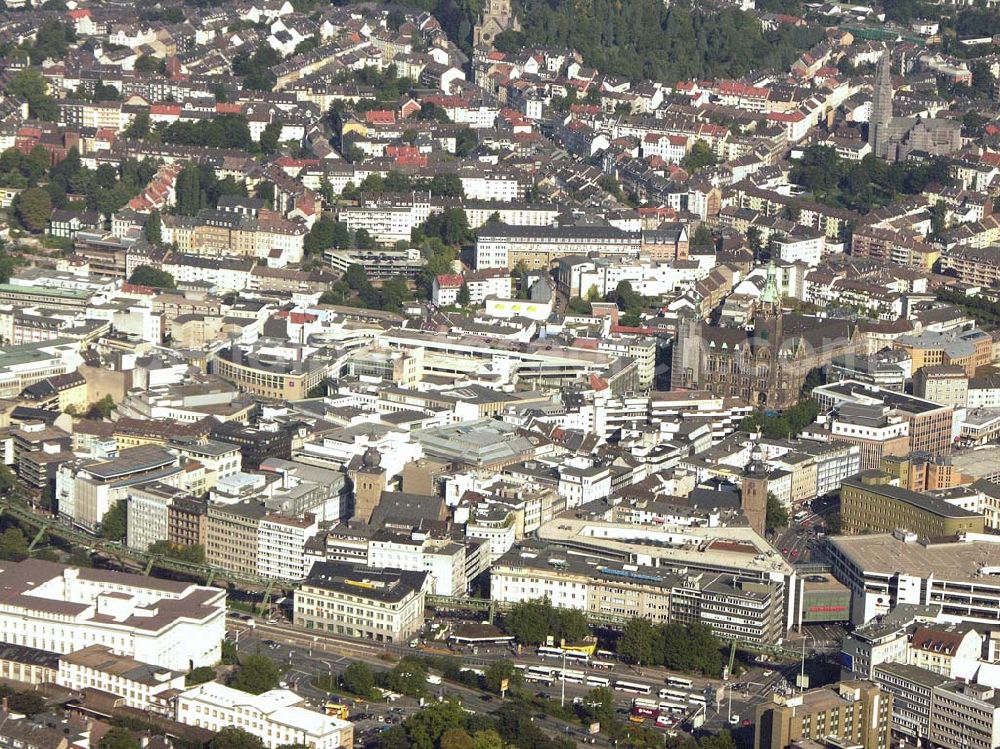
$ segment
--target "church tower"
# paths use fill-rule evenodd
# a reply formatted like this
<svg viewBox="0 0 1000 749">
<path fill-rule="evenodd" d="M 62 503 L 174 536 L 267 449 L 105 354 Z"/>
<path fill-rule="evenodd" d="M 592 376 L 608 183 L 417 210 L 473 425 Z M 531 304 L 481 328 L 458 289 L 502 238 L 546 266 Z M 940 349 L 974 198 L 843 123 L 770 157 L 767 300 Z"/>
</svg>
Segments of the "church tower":
<svg viewBox="0 0 1000 749">
<path fill-rule="evenodd" d="M 473 47 L 484 46 L 492 49 L 497 35 L 506 30 L 520 31 L 521 27 L 518 19 L 511 7 L 511 0 L 487 0 L 486 6 L 481 14 L 478 22 L 474 28 Z"/>
<path fill-rule="evenodd" d="M 891 75 L 891 51 L 887 48 L 880 58 L 876 68 L 874 90 L 869 121 L 869 141 L 874 155 L 879 158 L 887 158 L 890 150 L 890 126 L 892 118 L 892 103 L 893 93 Z"/>
<path fill-rule="evenodd" d="M 385 469 L 381 467 L 381 457 L 377 449 L 370 445 L 360 459 L 360 465 L 356 465 L 357 459 L 353 461 L 347 472 L 353 488 L 354 500 L 354 510 L 351 519 L 361 521 L 366 523 L 370 521 L 373 511 L 380 501 L 382 493 L 387 487 L 387 478 Z"/>
</svg>

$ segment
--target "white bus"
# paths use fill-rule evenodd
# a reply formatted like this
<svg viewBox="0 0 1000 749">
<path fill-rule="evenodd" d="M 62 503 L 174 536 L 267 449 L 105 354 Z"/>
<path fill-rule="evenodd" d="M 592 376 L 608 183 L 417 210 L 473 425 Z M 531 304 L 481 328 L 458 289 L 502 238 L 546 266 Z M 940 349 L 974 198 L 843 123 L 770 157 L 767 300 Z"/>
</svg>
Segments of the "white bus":
<svg viewBox="0 0 1000 749">
<path fill-rule="evenodd" d="M 699 693 L 691 693 L 688 697 L 688 703 L 698 706 L 706 706 L 707 702 L 705 696 Z"/>
<path fill-rule="evenodd" d="M 554 681 L 551 669 L 545 667 L 529 666 L 524 673 L 524 677 L 525 681 L 540 683 L 551 686 Z"/>
<path fill-rule="evenodd" d="M 616 660 L 616 655 L 614 652 L 605 650 L 598 649 L 595 653 L 595 656 L 603 660 Z"/>
<path fill-rule="evenodd" d="M 686 703 L 688 696 L 687 692 L 675 689 L 665 688 L 659 690 L 658 695 L 660 699 L 666 699 Z"/>
<path fill-rule="evenodd" d="M 650 685 L 641 684 L 619 680 L 616 680 L 613 685 L 614 690 L 637 694 L 649 695 L 652 691 Z"/>
<path fill-rule="evenodd" d="M 610 680 L 606 677 L 588 675 L 586 678 L 586 685 L 594 687 L 610 687 Z"/>
<path fill-rule="evenodd" d="M 595 669 L 607 670 L 611 670 L 616 666 L 613 662 L 594 660 L 590 662 L 591 667 Z"/>
<path fill-rule="evenodd" d="M 649 709 L 657 709 L 657 702 L 653 700 L 644 699 L 640 698 L 636 698 L 632 700 L 632 707 L 635 707 Z"/>
<path fill-rule="evenodd" d="M 671 675 L 666 678 L 666 682 L 668 686 L 677 687 L 685 689 L 691 689 L 693 685 L 693 681 L 690 679 Z"/>
<path fill-rule="evenodd" d="M 562 653 L 568 662 L 569 661 L 586 664 L 589 660 L 589 656 L 585 653 L 577 651 L 567 650 Z"/>
<path fill-rule="evenodd" d="M 567 669 L 556 672 L 558 676 L 559 674 L 563 680 L 570 683 L 584 683 L 586 677 L 583 671 Z"/>
<path fill-rule="evenodd" d="M 536 654 L 540 657 L 545 658 L 561 658 L 563 655 L 563 651 L 561 648 L 541 646 L 536 650 Z"/>
<path fill-rule="evenodd" d="M 679 714 L 687 712 L 688 706 L 685 704 L 673 701 L 661 701 L 658 705 L 658 709 L 663 713 Z"/>
</svg>

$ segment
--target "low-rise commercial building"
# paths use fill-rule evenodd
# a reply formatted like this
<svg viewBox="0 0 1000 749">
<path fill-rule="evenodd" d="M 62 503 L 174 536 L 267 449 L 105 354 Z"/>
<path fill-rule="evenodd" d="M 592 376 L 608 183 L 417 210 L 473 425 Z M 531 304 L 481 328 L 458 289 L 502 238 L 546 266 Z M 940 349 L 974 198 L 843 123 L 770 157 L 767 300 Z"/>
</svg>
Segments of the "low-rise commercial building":
<svg viewBox="0 0 1000 749">
<path fill-rule="evenodd" d="M 277 689 L 254 695 L 211 681 L 186 690 L 176 698 L 175 719 L 179 722 L 217 732 L 233 726 L 259 737 L 267 749 L 290 745 L 308 746 L 312 749 L 336 749 L 353 746 L 353 723 L 303 707 L 303 700 L 291 690 Z"/>
<path fill-rule="evenodd" d="M 56 683 L 60 686 L 78 692 L 87 689 L 95 689 L 115 695 L 123 700 L 127 707 L 167 716 L 172 715 L 172 700 L 184 687 L 184 672 L 141 662 L 131 657 L 118 655 L 106 646 L 96 644 L 60 657 Z"/>
</svg>

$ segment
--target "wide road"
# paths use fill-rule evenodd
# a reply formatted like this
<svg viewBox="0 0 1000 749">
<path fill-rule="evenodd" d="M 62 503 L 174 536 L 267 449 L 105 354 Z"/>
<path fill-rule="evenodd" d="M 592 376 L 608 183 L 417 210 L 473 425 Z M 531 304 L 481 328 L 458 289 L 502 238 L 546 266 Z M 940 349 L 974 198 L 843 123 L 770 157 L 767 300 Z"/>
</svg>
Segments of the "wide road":
<svg viewBox="0 0 1000 749">
<path fill-rule="evenodd" d="M 328 695 L 311 684 L 317 676 L 339 677 L 352 661 L 363 661 L 376 671 L 389 669 L 393 664 L 384 659 L 387 651 L 398 657 L 410 654 L 419 655 L 426 651 L 405 646 L 391 646 L 309 633 L 287 624 L 274 624 L 256 620 L 252 628 L 244 622 L 230 620 L 228 637 L 236 642 L 240 654 L 262 653 L 285 666 L 284 683 L 321 709 Z M 715 731 L 723 729 L 753 731 L 745 723 L 752 719 L 755 704 L 768 700 L 786 675 L 761 664 L 742 675 L 739 682 L 729 685 L 717 680 L 694 678 L 692 692 L 707 694 L 704 729 Z M 351 715 L 362 740 L 419 709 L 419 701 L 404 697 L 390 704 L 366 703 L 352 710 Z M 618 663 L 609 671 L 568 663 L 567 670 L 584 670 L 586 674 L 647 685 L 651 691 L 648 699 L 657 700 L 657 692 L 665 686 L 666 671 L 661 668 L 640 668 Z M 492 713 L 499 707 L 500 698 L 466 686 L 444 682 L 427 687 L 434 697 L 457 697 L 464 708 L 477 712 Z M 562 666 L 561 660 L 539 658 L 532 650 L 516 656 L 507 649 L 482 650 L 477 654 L 448 653 L 470 667 L 481 669 L 501 656 L 523 665 L 544 665 L 554 669 Z M 525 682 L 527 690 L 570 705 L 574 699 L 582 699 L 593 687 L 583 684 L 557 682 L 551 685 Z M 578 723 L 568 723 L 539 712 L 533 718 L 547 733 L 567 735 L 581 744 L 587 735 Z M 613 690 L 616 708 L 624 720 L 636 695 Z M 795 666 L 785 666 L 786 671 L 794 681 Z M 716 705 L 716 696 L 723 686 L 723 700 Z M 599 735 L 596 744 L 607 745 Z"/>
</svg>

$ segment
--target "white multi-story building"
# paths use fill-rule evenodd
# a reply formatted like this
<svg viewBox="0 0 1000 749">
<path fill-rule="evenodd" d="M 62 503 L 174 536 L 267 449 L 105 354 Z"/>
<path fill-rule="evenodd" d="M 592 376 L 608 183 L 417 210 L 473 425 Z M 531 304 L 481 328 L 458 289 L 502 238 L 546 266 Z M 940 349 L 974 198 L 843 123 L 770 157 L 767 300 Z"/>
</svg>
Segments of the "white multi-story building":
<svg viewBox="0 0 1000 749">
<path fill-rule="evenodd" d="M 82 569 L 34 559 L 17 562 L 0 562 L 0 590 L 4 603 L 0 610 L 0 641 L 60 653 L 70 653 L 95 644 L 105 645 L 114 653 L 165 668 L 185 671 L 193 667 L 213 665 L 219 661 L 225 629 L 225 590 L 192 584 L 92 569 Z"/>
<path fill-rule="evenodd" d="M 818 266 L 826 248 L 826 238 L 824 234 L 804 227 L 797 227 L 792 233 L 779 235 L 772 237 L 774 257 L 785 262 L 802 262 L 812 267 Z"/>
<path fill-rule="evenodd" d="M 169 506 L 174 498 L 186 495 L 183 490 L 157 482 L 131 487 L 127 501 L 127 528 L 126 543 L 131 548 L 146 551 L 152 543 L 168 538 L 168 526 Z"/>
<path fill-rule="evenodd" d="M 493 505 L 478 508 L 471 514 L 466 525 L 466 535 L 471 538 L 480 538 L 489 541 L 491 561 L 495 561 L 509 551 L 516 539 L 516 525 L 513 513 L 500 506 Z"/>
<path fill-rule="evenodd" d="M 60 657 L 56 681 L 59 686 L 78 692 L 90 688 L 113 694 L 123 699 L 127 707 L 172 717 L 172 698 L 174 691 L 182 691 L 186 685 L 184 672 L 141 662 L 130 657 L 117 655 L 104 645 L 93 645 L 86 648 Z"/>
<path fill-rule="evenodd" d="M 430 576 L 430 593 L 446 596 L 461 596 L 467 594 L 466 565 L 466 549 L 464 545 L 445 539 L 433 539 L 417 534 L 407 536 L 380 529 L 371 539 L 368 546 L 368 566 L 375 569 L 393 568 L 416 571 L 426 571 Z"/>
<path fill-rule="evenodd" d="M 289 517 L 277 514 L 268 514 L 261 518 L 258 530 L 258 549 L 257 554 L 258 574 L 264 577 L 286 580 L 303 580 L 309 572 L 305 554 L 305 545 L 318 531 L 318 522 L 315 514 L 307 513 L 302 517 Z"/>
<path fill-rule="evenodd" d="M 611 492 L 611 475 L 609 466 L 596 466 L 584 459 L 569 459 L 559 469 L 558 493 L 565 498 L 567 509 L 571 509 L 590 502 L 608 497 Z"/>
<path fill-rule="evenodd" d="M 162 448 L 151 445 L 143 445 L 122 450 L 119 455 L 109 460 L 83 460 L 61 465 L 56 476 L 56 494 L 60 515 L 90 532 L 97 532 L 105 515 L 117 502 L 126 500 L 131 489 L 141 482 L 159 482 L 173 486 L 180 483 L 184 473 L 176 456 Z"/>
<path fill-rule="evenodd" d="M 277 689 L 254 695 L 212 681 L 196 686 L 177 696 L 175 719 L 179 722 L 217 732 L 229 727 L 237 727 L 259 737 L 268 749 L 283 745 L 301 745 L 316 749 L 336 749 L 353 746 L 353 723 L 302 707 L 303 700 L 291 690 Z"/>
<path fill-rule="evenodd" d="M 357 206 L 346 206 L 339 209 L 338 218 L 352 233 L 362 229 L 368 232 L 375 241 L 387 244 L 410 240 L 412 230 L 424 223 L 435 210 L 432 206 L 429 194 L 420 195 L 413 193 L 410 199 L 403 202 L 370 202 Z"/>
</svg>

